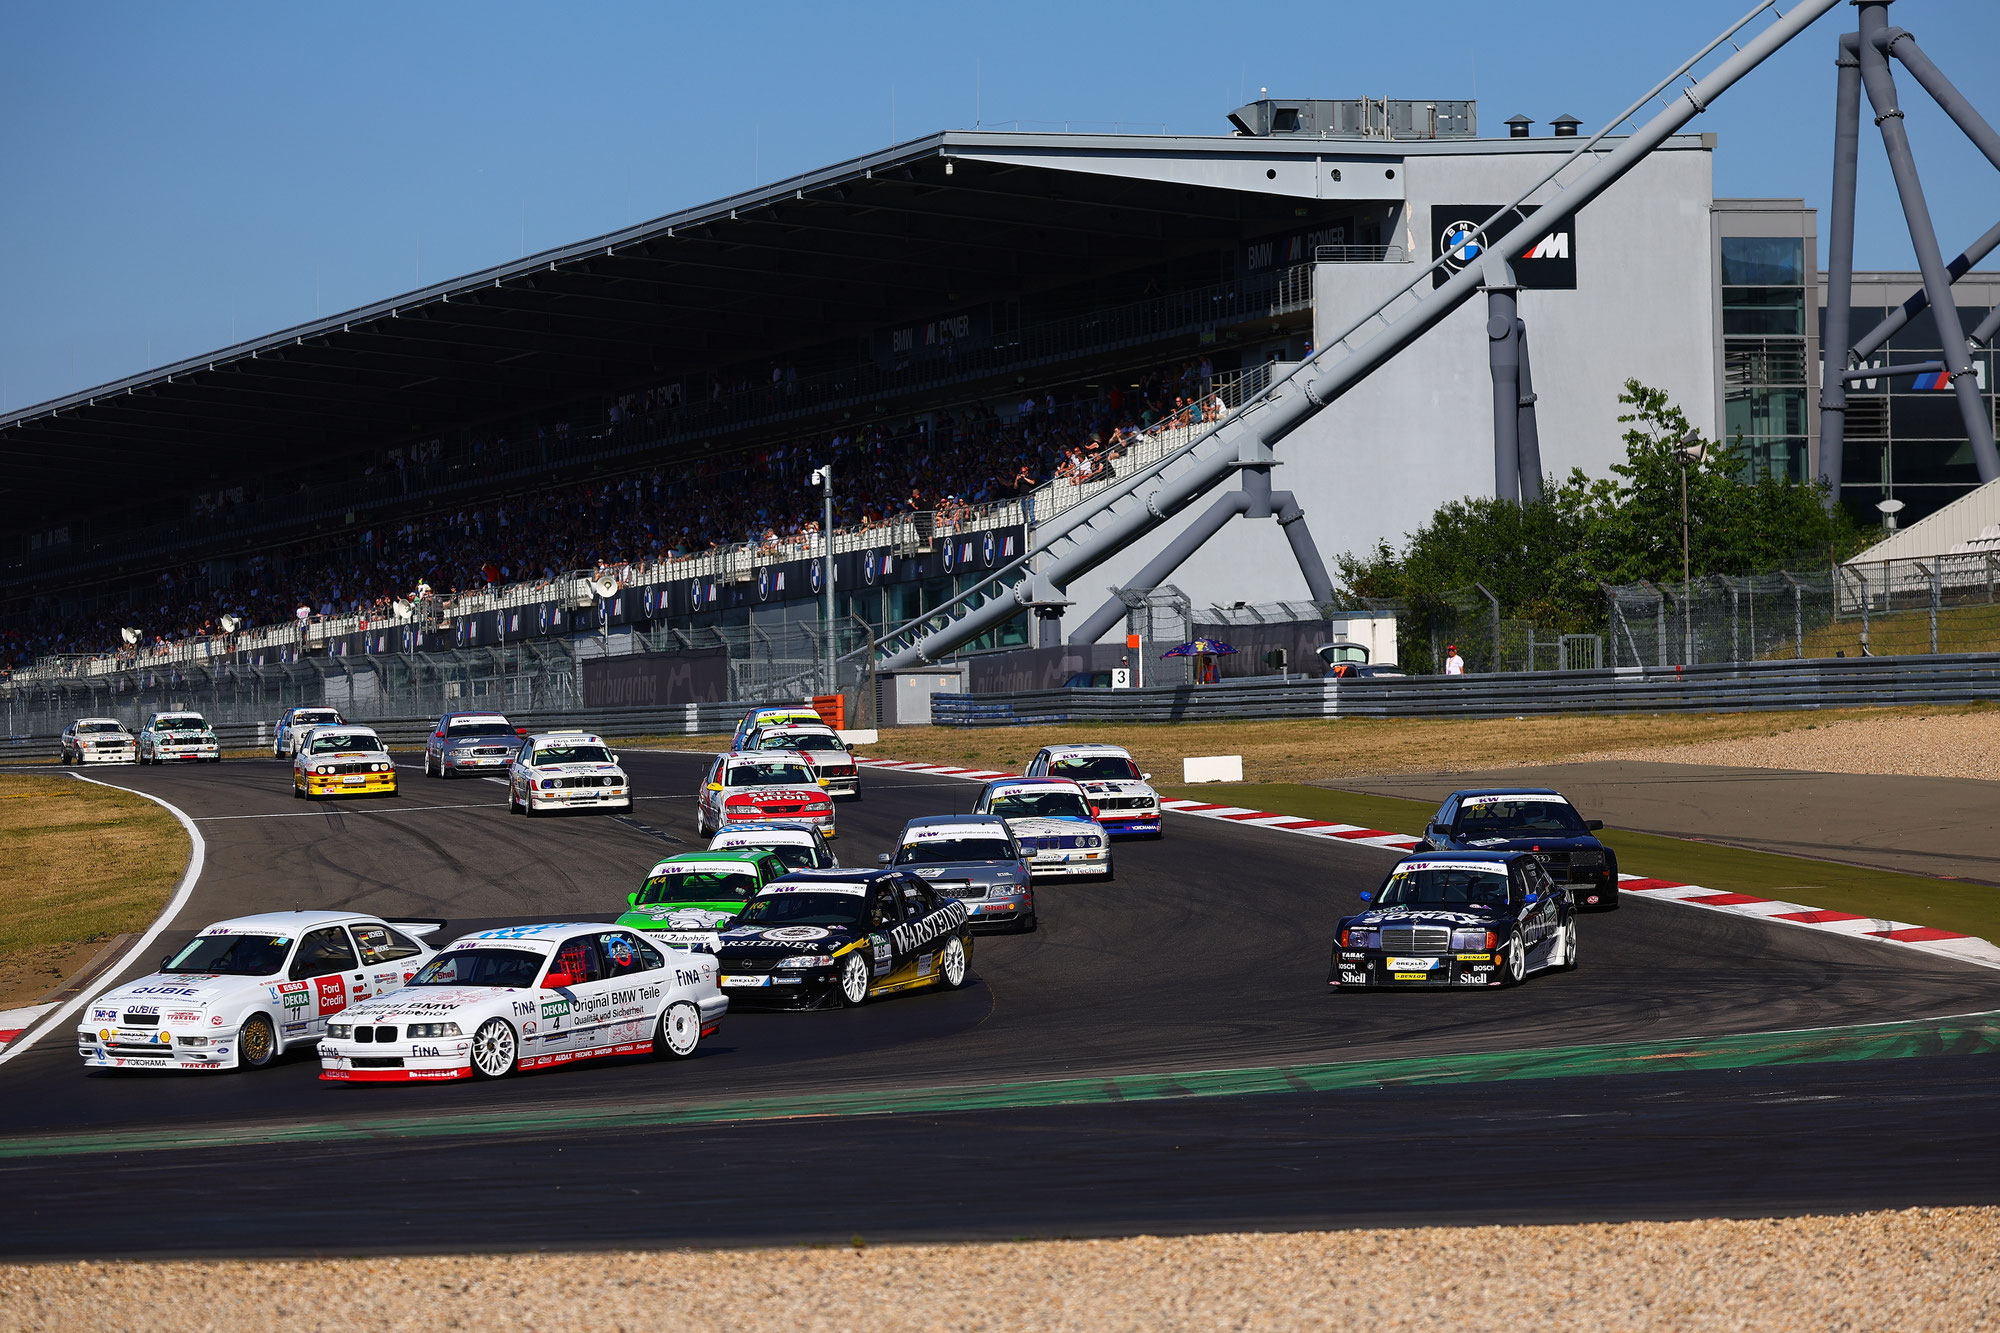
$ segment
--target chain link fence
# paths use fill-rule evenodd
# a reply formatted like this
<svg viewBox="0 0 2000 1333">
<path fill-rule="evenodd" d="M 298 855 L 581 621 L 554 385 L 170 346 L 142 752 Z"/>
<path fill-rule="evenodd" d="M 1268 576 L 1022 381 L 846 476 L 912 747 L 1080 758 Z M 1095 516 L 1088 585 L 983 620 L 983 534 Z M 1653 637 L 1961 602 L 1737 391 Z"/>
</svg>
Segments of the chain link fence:
<svg viewBox="0 0 2000 1333">
<path fill-rule="evenodd" d="M 1725 663 L 1787 658 L 1802 659 L 2000 651 L 2000 554 L 1971 553 L 1930 558 L 1848 564 L 1815 571 L 1785 571 L 1746 577 L 1712 576 L 1687 583 L 1605 585 L 1610 666 L 1647 667 Z"/>
</svg>

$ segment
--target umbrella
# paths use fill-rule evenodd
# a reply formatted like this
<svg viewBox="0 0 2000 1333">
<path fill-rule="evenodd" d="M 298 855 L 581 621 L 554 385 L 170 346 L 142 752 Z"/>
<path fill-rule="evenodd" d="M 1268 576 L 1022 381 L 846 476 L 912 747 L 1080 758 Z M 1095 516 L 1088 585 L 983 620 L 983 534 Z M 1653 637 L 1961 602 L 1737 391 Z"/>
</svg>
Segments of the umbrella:
<svg viewBox="0 0 2000 1333">
<path fill-rule="evenodd" d="M 1199 638 L 1166 651 L 1160 656 L 1167 657 L 1205 655 L 1225 655 L 1237 653 L 1237 649 L 1219 640 Z"/>
</svg>

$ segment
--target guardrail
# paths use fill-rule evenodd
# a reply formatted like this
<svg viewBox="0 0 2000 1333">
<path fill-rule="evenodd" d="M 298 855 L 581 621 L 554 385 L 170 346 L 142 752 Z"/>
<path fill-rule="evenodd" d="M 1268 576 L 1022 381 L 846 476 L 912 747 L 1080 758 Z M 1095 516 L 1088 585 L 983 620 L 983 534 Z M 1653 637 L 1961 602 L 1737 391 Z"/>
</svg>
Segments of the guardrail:
<svg viewBox="0 0 2000 1333">
<path fill-rule="evenodd" d="M 735 700 L 664 707 L 508 713 L 510 720 L 532 732 L 573 729 L 590 731 L 611 738 L 656 735 L 697 735 L 731 731 L 748 710 L 759 705 Z M 372 728 L 391 750 L 419 750 L 437 718 L 425 717 L 366 719 L 361 724 Z M 275 719 L 270 722 L 222 724 L 213 728 L 224 751 L 269 747 L 272 743 Z M 61 753 L 58 736 L 19 736 L 0 738 L 0 762 L 25 759 L 54 759 Z"/>
<path fill-rule="evenodd" d="M 1826 659 L 1676 668 L 1294 681 L 1267 678 L 1206 685 L 1117 690 L 1061 689 L 986 695 L 934 695 L 930 704 L 934 723 L 954 726 L 1043 725 L 1076 722 L 1171 722 L 1244 718 L 1375 717 L 1492 717 L 1578 713 L 1783 711 L 1831 708 L 1965 703 L 2000 699 L 2000 654 L 1964 654 L 1897 658 Z"/>
</svg>

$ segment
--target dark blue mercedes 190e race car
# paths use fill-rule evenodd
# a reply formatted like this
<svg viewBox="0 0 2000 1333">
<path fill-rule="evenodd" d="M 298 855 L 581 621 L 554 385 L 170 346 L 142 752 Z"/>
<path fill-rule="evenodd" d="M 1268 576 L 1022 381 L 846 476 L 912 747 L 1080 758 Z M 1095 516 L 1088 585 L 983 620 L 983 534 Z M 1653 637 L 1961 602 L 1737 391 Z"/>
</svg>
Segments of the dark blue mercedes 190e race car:
<svg viewBox="0 0 2000 1333">
<path fill-rule="evenodd" d="M 1533 852 L 1448 852 L 1415 854 L 1398 863 L 1378 890 L 1359 895 L 1371 908 L 1337 923 L 1328 984 L 1334 987 L 1438 987 L 1514 985 L 1536 970 L 1575 968 L 1577 956 L 1577 915 L 1568 889 L 1554 882 Z"/>
</svg>

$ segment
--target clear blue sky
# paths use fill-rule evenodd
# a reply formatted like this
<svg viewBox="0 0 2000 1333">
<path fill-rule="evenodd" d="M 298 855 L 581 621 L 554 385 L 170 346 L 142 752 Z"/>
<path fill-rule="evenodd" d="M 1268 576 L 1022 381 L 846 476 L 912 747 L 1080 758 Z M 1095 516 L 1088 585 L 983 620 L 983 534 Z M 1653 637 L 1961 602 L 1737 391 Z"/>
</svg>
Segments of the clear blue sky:
<svg viewBox="0 0 2000 1333">
<path fill-rule="evenodd" d="M 939 129 L 1008 122 L 1218 133 L 1226 112 L 1267 85 L 1275 96 L 1478 97 L 1488 133 L 1517 110 L 1543 123 L 1567 111 L 1594 128 L 1745 8 L 1750 0 L 1546 0 L 1481 7 L 1335 3 L 1249 7 L 1168 1 L 1129 8 L 1028 2 L 984 5 L 369 3 L 306 6 L 16 1 L 0 9 L 0 46 L 9 56 L 0 113 L 0 408 L 15 408 L 484 266 Z M 1717 194 L 1804 196 L 1823 209 L 1829 180 L 1833 42 L 1845 5 L 1693 124 L 1718 133 Z M 1947 255 L 2000 218 L 2000 179 L 1906 77 L 1904 102 Z M 2000 5 L 1990 0 L 1902 0 L 1893 11 L 1987 115 L 2000 122 Z M 1878 142 L 1864 137 L 1860 265 L 1913 267 Z"/>
</svg>

